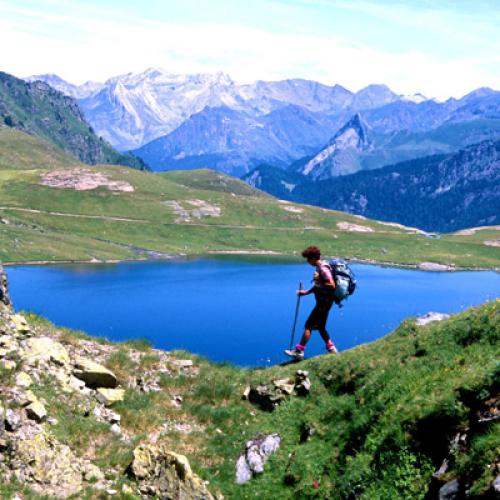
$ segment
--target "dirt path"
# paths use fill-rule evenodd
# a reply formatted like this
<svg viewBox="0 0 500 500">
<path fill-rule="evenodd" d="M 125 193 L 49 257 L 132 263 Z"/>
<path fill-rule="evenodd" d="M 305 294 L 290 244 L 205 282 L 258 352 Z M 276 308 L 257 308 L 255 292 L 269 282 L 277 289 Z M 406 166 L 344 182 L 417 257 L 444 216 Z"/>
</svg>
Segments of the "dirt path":
<svg viewBox="0 0 500 500">
<path fill-rule="evenodd" d="M 14 207 L 0 206 L 0 210 L 9 210 L 25 212 L 42 214 L 59 216 L 79 218 L 93 219 L 106 220 L 146 223 L 148 224 L 153 222 L 143 219 L 136 219 L 119 217 L 109 216 L 90 215 L 80 214 L 75 214 L 56 212 L 33 209 Z"/>
</svg>

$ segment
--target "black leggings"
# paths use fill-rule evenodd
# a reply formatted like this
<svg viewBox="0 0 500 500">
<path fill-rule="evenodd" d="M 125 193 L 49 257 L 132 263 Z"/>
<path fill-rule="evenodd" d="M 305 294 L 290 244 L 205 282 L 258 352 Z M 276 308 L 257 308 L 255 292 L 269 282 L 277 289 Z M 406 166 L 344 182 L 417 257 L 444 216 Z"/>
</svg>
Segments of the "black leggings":
<svg viewBox="0 0 500 500">
<path fill-rule="evenodd" d="M 305 328 L 309 330 L 313 330 L 326 331 L 326 324 L 330 310 L 334 302 L 334 297 L 330 294 L 315 293 L 316 304 L 306 321 Z"/>
</svg>

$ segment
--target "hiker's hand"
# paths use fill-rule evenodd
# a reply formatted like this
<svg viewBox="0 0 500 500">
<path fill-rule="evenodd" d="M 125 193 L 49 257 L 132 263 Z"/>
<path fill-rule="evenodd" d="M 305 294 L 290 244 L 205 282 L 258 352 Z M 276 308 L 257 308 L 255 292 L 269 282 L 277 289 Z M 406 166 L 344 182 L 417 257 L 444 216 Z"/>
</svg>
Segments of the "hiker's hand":
<svg viewBox="0 0 500 500">
<path fill-rule="evenodd" d="M 297 295 L 299 296 L 303 296 L 307 294 L 307 291 L 305 290 L 300 289 L 302 290 L 297 290 Z"/>
</svg>

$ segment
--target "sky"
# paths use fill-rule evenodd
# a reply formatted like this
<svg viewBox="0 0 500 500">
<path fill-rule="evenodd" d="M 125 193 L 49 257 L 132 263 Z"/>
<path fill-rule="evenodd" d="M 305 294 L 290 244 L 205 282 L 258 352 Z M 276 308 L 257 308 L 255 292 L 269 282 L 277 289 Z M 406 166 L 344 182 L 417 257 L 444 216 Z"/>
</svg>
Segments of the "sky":
<svg viewBox="0 0 500 500">
<path fill-rule="evenodd" d="M 116 75 L 158 67 L 173 73 L 225 72 L 238 83 L 291 78 L 304 78 L 332 85 L 339 84 L 354 92 L 371 83 L 384 83 L 397 93 L 406 94 L 420 93 L 440 99 L 460 97 L 474 89 L 485 86 L 500 90 L 500 0 L 152 0 L 0 0 L 0 70 L 22 77 L 37 74 L 54 73 L 72 83 L 79 84 L 89 80 L 101 82 Z"/>
</svg>

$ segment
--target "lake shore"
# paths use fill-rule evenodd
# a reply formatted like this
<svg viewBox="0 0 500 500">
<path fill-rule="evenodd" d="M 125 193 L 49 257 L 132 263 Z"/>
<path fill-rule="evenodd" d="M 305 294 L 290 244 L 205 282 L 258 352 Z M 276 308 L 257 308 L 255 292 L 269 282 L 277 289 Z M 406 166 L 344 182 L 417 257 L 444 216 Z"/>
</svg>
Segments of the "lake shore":
<svg viewBox="0 0 500 500">
<path fill-rule="evenodd" d="M 116 264 L 131 262 L 156 262 L 219 256 L 252 257 L 279 257 L 299 262 L 301 258 L 296 254 L 291 254 L 265 250 L 254 251 L 238 250 L 222 250 L 220 251 L 210 251 L 206 253 L 198 254 L 199 253 L 165 254 L 149 255 L 149 258 L 125 259 L 116 259 L 58 260 L 14 261 L 1 262 L 5 267 L 20 266 L 41 266 L 81 264 L 99 265 Z M 434 272 L 488 271 L 500 272 L 500 267 L 463 267 L 433 262 L 424 261 L 417 264 L 402 263 L 372 259 L 367 259 L 353 258 L 342 256 L 341 258 L 350 263 L 364 264 Z"/>
</svg>

